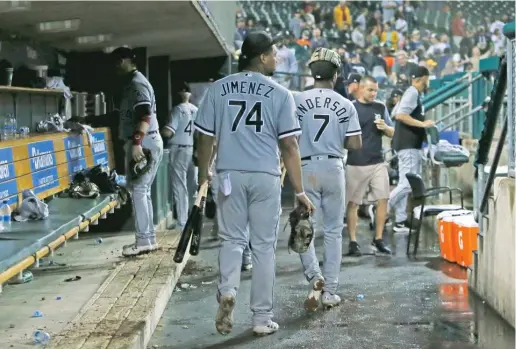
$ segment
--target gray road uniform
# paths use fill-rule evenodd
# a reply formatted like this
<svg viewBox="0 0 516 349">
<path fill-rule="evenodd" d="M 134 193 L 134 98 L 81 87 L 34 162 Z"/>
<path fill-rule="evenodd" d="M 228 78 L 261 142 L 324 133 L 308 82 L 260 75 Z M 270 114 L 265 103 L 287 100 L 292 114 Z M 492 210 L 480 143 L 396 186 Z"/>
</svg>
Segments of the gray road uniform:
<svg viewBox="0 0 516 349">
<path fill-rule="evenodd" d="M 308 251 L 300 255 L 307 280 L 311 282 L 317 279 L 324 278 L 325 282 L 324 291 L 335 295 L 338 285 L 338 277 L 340 269 L 342 250 L 342 235 L 345 207 L 345 178 L 343 158 L 344 154 L 344 141 L 347 136 L 360 135 L 361 131 L 356 110 L 352 103 L 347 99 L 330 89 L 315 88 L 310 90 L 295 94 L 295 100 L 297 108 L 296 113 L 301 125 L 302 133 L 299 140 L 302 164 L 303 182 L 305 192 L 316 208 L 314 220 L 316 224 L 322 217 L 324 240 L 324 261 L 322 274 L 315 252 L 313 240 Z"/>
<path fill-rule="evenodd" d="M 156 239 L 155 230 L 153 222 L 153 210 L 151 198 L 151 187 L 163 155 L 163 142 L 159 132 L 159 128 L 156 113 L 156 105 L 154 92 L 152 87 L 148 80 L 140 72 L 135 71 L 131 80 L 124 88 L 120 108 L 120 120 L 119 129 L 120 139 L 126 141 L 124 148 L 125 152 L 125 159 L 126 173 L 128 173 L 128 166 L 132 156 L 132 137 L 136 126 L 139 122 L 136 117 L 134 110 L 137 106 L 144 105 L 149 105 L 152 113 L 147 134 L 143 137 L 142 147 L 150 150 L 154 160 L 152 169 L 133 183 L 128 176 L 128 186 L 132 195 L 133 208 L 135 217 L 136 239 L 137 246 L 146 246 L 150 244 L 156 244 Z"/>
<path fill-rule="evenodd" d="M 193 150 L 193 141 L 194 129 L 193 122 L 195 119 L 197 111 L 197 107 L 190 103 L 182 103 L 173 108 L 170 119 L 165 127 L 175 133 L 171 140 L 169 168 L 172 191 L 178 217 L 178 222 L 180 230 L 185 226 L 188 216 L 188 211 L 191 204 L 189 198 L 187 179 L 188 170 L 192 162 Z"/>
<path fill-rule="evenodd" d="M 220 296 L 236 296 L 240 281 L 240 273 L 242 254 L 248 243 L 252 245 L 252 264 L 251 309 L 253 313 L 253 326 L 262 326 L 268 324 L 273 315 L 273 290 L 275 275 L 275 255 L 281 203 L 279 140 L 285 137 L 297 135 L 301 132 L 298 121 L 295 117 L 295 105 L 292 95 L 289 91 L 272 80 L 259 73 L 251 72 L 243 72 L 231 75 L 214 83 L 208 90 L 205 98 L 199 109 L 195 125 L 199 132 L 216 137 L 217 147 L 216 169 L 219 188 L 217 202 L 217 215 L 219 226 L 219 236 L 222 241 L 219 257 L 220 279 L 218 290 Z"/>
</svg>

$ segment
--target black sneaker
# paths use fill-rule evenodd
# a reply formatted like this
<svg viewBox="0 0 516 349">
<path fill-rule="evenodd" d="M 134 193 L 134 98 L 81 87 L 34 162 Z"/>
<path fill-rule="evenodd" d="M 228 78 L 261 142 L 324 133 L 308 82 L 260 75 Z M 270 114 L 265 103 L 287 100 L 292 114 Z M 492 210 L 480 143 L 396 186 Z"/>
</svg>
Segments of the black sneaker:
<svg viewBox="0 0 516 349">
<path fill-rule="evenodd" d="M 404 222 L 395 223 L 393 230 L 396 232 L 409 232 L 410 228 L 410 227 L 407 221 L 402 221 Z"/>
<path fill-rule="evenodd" d="M 353 256 L 357 257 L 362 256 L 362 255 L 359 244 L 355 241 L 350 241 L 348 249 L 349 249 L 348 254 L 348 256 Z"/>
<path fill-rule="evenodd" d="M 383 240 L 384 239 L 374 239 L 372 243 L 372 245 L 378 252 L 386 254 L 390 254 L 392 253 L 390 249 L 386 246 Z"/>
</svg>

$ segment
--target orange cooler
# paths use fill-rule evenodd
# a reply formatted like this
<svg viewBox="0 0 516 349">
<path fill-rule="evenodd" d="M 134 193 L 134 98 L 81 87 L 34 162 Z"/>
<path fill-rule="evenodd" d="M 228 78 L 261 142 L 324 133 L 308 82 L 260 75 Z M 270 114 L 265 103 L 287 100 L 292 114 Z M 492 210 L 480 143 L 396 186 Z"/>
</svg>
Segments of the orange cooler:
<svg viewBox="0 0 516 349">
<path fill-rule="evenodd" d="M 456 262 L 455 250 L 454 247 L 456 240 L 452 238 L 453 222 L 453 217 L 449 211 L 438 215 L 438 230 L 440 246 L 441 256 L 444 259 L 450 262 Z"/>
<path fill-rule="evenodd" d="M 476 222 L 473 215 L 466 215 L 468 216 L 454 217 L 453 222 L 453 229 L 456 233 L 456 253 L 456 262 L 460 265 L 466 267 L 473 265 L 473 251 L 478 250 L 478 238 L 479 226 Z"/>
</svg>

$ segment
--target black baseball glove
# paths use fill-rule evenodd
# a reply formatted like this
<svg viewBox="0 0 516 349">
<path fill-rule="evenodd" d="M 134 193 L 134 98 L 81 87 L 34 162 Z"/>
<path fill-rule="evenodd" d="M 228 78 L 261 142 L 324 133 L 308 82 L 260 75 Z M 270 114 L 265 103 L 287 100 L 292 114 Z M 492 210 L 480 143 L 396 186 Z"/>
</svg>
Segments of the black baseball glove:
<svg viewBox="0 0 516 349">
<path fill-rule="evenodd" d="M 314 235 L 313 227 L 310 218 L 310 214 L 304 206 L 297 206 L 289 215 L 289 222 L 291 227 L 291 231 L 288 244 L 290 249 L 297 253 L 303 253 L 307 251 L 312 240 Z"/>
<path fill-rule="evenodd" d="M 143 152 L 145 156 L 145 158 L 137 162 L 131 159 L 129 165 L 129 170 L 131 178 L 133 181 L 140 178 L 148 172 L 152 167 L 154 161 L 152 157 L 151 150 L 143 148 Z"/>
</svg>

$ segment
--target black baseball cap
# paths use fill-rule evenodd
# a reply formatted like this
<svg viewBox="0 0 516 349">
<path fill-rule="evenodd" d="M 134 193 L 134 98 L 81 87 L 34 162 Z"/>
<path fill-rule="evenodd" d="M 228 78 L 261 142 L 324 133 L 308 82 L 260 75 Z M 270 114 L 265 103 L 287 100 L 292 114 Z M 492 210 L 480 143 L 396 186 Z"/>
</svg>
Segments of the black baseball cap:
<svg viewBox="0 0 516 349">
<path fill-rule="evenodd" d="M 391 98 L 398 97 L 403 95 L 403 90 L 399 88 L 394 88 L 391 93 Z"/>
<path fill-rule="evenodd" d="M 189 86 L 187 82 L 183 81 L 179 84 L 178 88 L 179 87 L 178 91 L 181 92 L 186 92 L 190 93 L 191 91 Z"/>
<path fill-rule="evenodd" d="M 430 74 L 427 68 L 426 67 L 418 66 L 418 67 L 413 69 L 411 73 L 411 78 L 414 79 L 424 77 L 426 76 L 430 76 Z"/>
<path fill-rule="evenodd" d="M 352 83 L 360 83 L 362 76 L 360 74 L 356 73 L 350 73 L 346 81 L 344 82 L 348 85 Z"/>
<path fill-rule="evenodd" d="M 241 53 L 239 59 L 239 70 L 244 69 L 249 63 L 252 59 L 270 50 L 274 44 L 272 37 L 267 33 L 263 31 L 259 31 L 257 32 L 253 32 L 248 34 L 243 43 L 241 49 Z"/>
<path fill-rule="evenodd" d="M 119 47 L 117 48 L 111 52 L 110 56 L 116 59 L 134 59 L 135 57 L 133 50 L 127 47 Z"/>
</svg>

